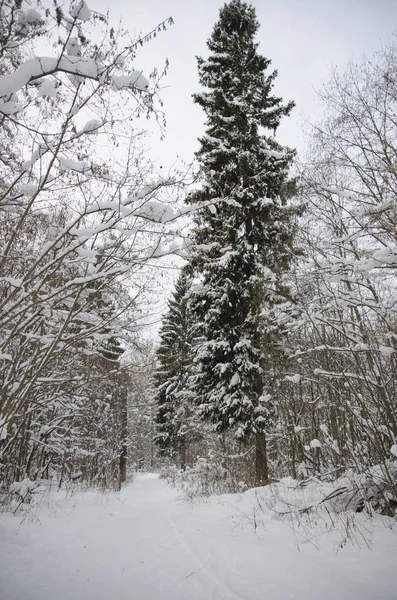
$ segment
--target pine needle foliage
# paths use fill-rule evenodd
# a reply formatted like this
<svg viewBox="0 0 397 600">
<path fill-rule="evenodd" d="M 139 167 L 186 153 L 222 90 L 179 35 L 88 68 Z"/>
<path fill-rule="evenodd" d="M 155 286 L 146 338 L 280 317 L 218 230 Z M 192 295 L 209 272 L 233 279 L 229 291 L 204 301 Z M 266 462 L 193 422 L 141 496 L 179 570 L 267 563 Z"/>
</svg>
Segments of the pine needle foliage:
<svg viewBox="0 0 397 600">
<path fill-rule="evenodd" d="M 210 53 L 208 59 L 198 58 L 199 80 L 205 91 L 194 95 L 194 99 L 204 110 L 206 117 L 206 132 L 201 138 L 197 157 L 202 171 L 202 188 L 190 195 L 189 202 L 206 202 L 195 221 L 190 269 L 196 281 L 192 289 L 192 304 L 197 322 L 201 323 L 203 339 L 196 350 L 193 386 L 201 417 L 213 423 L 215 431 L 235 430 L 236 438 L 247 442 L 252 436 L 265 431 L 271 412 L 271 395 L 265 390 L 269 366 L 265 358 L 278 344 L 280 332 L 270 319 L 274 306 L 282 301 L 287 291 L 283 278 L 289 267 L 293 254 L 293 216 L 295 210 L 287 205 L 283 192 L 287 185 L 288 172 L 295 151 L 278 145 L 274 136 L 282 118 L 291 112 L 294 102 L 285 103 L 272 92 L 277 71 L 268 72 L 271 61 L 260 54 L 255 37 L 259 27 L 254 8 L 241 0 L 232 0 L 220 10 L 219 18 L 207 43 Z"/>
<path fill-rule="evenodd" d="M 195 337 L 195 326 L 189 310 L 189 297 L 190 279 L 186 269 L 182 269 L 175 286 L 174 294 L 168 304 L 169 308 L 162 325 L 160 332 L 160 343 L 157 353 L 158 367 L 156 375 L 157 391 L 156 401 L 158 406 L 156 416 L 156 424 L 157 434 L 155 440 L 160 455 L 166 457 L 172 457 L 179 454 L 181 465 L 184 469 L 186 458 L 186 444 L 188 443 L 190 430 L 189 425 L 190 405 L 186 383 L 189 378 L 192 356 L 192 347 Z"/>
</svg>

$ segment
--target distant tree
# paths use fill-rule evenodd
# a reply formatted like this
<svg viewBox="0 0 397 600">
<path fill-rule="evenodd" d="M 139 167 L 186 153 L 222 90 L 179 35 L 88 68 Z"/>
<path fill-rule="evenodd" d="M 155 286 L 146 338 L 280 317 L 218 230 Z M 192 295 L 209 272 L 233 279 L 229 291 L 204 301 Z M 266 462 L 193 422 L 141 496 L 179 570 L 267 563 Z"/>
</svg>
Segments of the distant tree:
<svg viewBox="0 0 397 600">
<path fill-rule="evenodd" d="M 203 341 L 196 352 L 194 372 L 194 387 L 201 417 L 212 422 L 218 433 L 232 428 L 240 441 L 255 440 L 256 456 L 256 483 L 264 483 L 268 478 L 265 431 L 269 425 L 272 408 L 271 388 L 273 355 L 279 346 L 281 332 L 270 317 L 275 305 L 280 302 L 287 290 L 283 283 L 283 275 L 288 270 L 293 250 L 292 209 L 286 205 L 283 191 L 294 152 L 281 146 L 273 139 L 281 119 L 290 113 L 295 103 L 282 104 L 282 99 L 274 95 L 272 90 L 277 71 L 267 73 L 271 61 L 259 54 L 255 36 L 259 27 L 254 8 L 241 0 L 232 0 L 220 10 L 219 18 L 207 43 L 210 53 L 208 59 L 198 58 L 199 80 L 206 90 L 194 95 L 194 100 L 204 109 L 206 116 L 206 133 L 200 140 L 201 146 L 197 154 L 203 177 L 202 188 L 190 196 L 190 202 L 213 201 L 212 205 L 203 208 L 195 222 L 191 268 L 198 281 L 194 288 L 193 308 L 196 320 L 202 324 Z"/>
<path fill-rule="evenodd" d="M 191 400 L 187 383 L 191 373 L 192 349 L 195 339 L 195 324 L 189 306 L 189 292 L 191 280 L 184 267 L 176 283 L 172 299 L 169 302 L 169 309 L 164 319 L 160 333 L 160 343 L 157 353 L 157 358 L 159 363 L 156 375 L 157 391 L 156 401 L 158 406 L 156 417 L 157 434 L 155 440 L 161 456 L 170 456 L 179 455 L 181 468 L 185 468 L 187 459 L 187 448 L 191 434 L 191 419 L 192 415 Z"/>
</svg>

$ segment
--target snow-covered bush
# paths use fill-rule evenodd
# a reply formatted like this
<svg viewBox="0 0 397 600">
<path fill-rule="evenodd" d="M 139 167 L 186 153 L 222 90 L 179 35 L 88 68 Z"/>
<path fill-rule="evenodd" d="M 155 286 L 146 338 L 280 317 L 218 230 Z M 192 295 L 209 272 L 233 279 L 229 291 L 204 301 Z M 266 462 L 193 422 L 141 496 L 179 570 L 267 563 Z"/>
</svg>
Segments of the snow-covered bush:
<svg viewBox="0 0 397 600">
<path fill-rule="evenodd" d="M 220 465 L 205 458 L 199 458 L 192 467 L 186 467 L 184 470 L 171 466 L 163 468 L 161 474 L 173 487 L 180 489 L 189 500 L 193 500 L 218 494 L 225 493 L 226 477 L 226 470 Z"/>
<path fill-rule="evenodd" d="M 330 536 L 334 540 L 336 550 L 348 544 L 366 547 L 371 547 L 374 526 L 392 526 L 396 524 L 397 504 L 393 498 L 393 489 L 397 482 L 397 468 L 395 464 L 388 464 L 386 473 L 384 465 L 379 465 L 365 472 L 358 474 L 352 471 L 332 482 L 326 482 L 314 478 L 297 481 L 289 476 L 267 487 L 250 490 L 244 493 L 245 504 L 252 503 L 251 519 L 256 527 L 268 519 L 276 519 L 284 523 L 294 531 L 297 545 L 309 543 L 320 549 L 322 536 Z"/>
<path fill-rule="evenodd" d="M 190 500 L 222 494 L 240 492 L 248 488 L 253 480 L 253 471 L 254 467 L 252 459 L 253 448 L 247 448 L 244 453 L 240 445 L 234 440 L 232 435 L 224 436 L 220 442 L 208 435 L 208 439 L 197 444 L 197 449 L 201 447 L 203 455 L 198 457 L 192 464 L 184 469 L 180 469 L 170 464 L 162 466 L 161 475 L 171 485 L 181 490 Z"/>
</svg>

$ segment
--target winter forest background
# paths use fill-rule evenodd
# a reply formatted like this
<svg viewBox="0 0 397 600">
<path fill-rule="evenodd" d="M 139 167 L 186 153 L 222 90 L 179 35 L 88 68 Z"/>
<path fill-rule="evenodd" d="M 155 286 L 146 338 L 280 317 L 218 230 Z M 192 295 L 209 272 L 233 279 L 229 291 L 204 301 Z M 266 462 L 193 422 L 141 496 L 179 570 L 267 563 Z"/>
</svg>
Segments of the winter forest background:
<svg viewBox="0 0 397 600">
<path fill-rule="evenodd" d="M 365 61 L 335 69 L 321 94 L 324 110 L 322 120 L 312 125 L 305 157 L 277 142 L 277 128 L 294 108 L 293 98 L 281 99 L 273 92 L 277 73 L 258 50 L 255 8 L 239 0 L 226 2 L 208 39 L 208 54 L 197 59 L 201 91 L 192 98 L 205 112 L 205 131 L 197 142 L 196 163 L 176 166 L 167 176 L 151 162 L 145 139 L 146 118 L 165 129 L 160 90 L 168 67 L 145 76 L 139 68 L 139 53 L 155 35 L 171 35 L 172 16 L 142 37 L 133 40 L 127 31 L 112 28 L 106 17 L 80 0 L 69 6 L 19 0 L 0 0 L 0 385 L 0 471 L 2 503 L 23 490 L 22 499 L 44 481 L 60 486 L 75 481 L 105 489 L 121 487 L 129 470 L 162 468 L 167 478 L 188 481 L 203 493 L 235 491 L 287 477 L 335 482 L 343 475 L 346 503 L 360 511 L 366 505 L 393 516 L 397 505 L 396 225 L 397 159 L 397 46 L 391 43 Z M 157 282 L 172 265 L 180 270 L 156 341 L 147 326 L 155 309 Z"/>
</svg>

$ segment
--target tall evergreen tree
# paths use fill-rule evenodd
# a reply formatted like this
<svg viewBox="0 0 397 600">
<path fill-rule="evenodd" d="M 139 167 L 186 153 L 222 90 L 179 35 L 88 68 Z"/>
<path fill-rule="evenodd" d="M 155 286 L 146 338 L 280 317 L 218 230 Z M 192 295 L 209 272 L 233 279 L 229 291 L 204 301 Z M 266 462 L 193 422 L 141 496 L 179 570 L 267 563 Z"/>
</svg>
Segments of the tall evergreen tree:
<svg viewBox="0 0 397 600">
<path fill-rule="evenodd" d="M 172 456 L 179 454 L 180 464 L 183 469 L 186 465 L 188 445 L 191 433 L 190 422 L 191 411 L 189 407 L 191 400 L 187 387 L 187 382 L 189 377 L 192 357 L 192 347 L 195 337 L 194 331 L 195 327 L 189 308 L 188 294 L 190 286 L 190 277 L 183 268 L 176 283 L 172 299 L 169 302 L 169 310 L 163 321 L 160 333 L 160 343 L 157 353 L 157 357 L 159 365 L 156 373 L 157 393 L 156 399 L 158 406 L 156 417 L 156 424 L 157 434 L 155 441 L 159 449 L 160 454 L 164 456 Z"/>
<path fill-rule="evenodd" d="M 268 478 L 265 431 L 269 421 L 271 397 L 265 383 L 269 380 L 269 365 L 266 358 L 277 346 L 279 332 L 267 318 L 282 293 L 282 276 L 288 268 L 292 252 L 291 209 L 287 207 L 282 194 L 294 152 L 277 144 L 274 137 L 282 117 L 289 114 L 295 103 L 285 104 L 271 92 L 277 71 L 266 73 L 271 61 L 259 54 L 255 36 L 259 27 L 254 8 L 241 0 L 232 0 L 221 9 L 219 18 L 207 43 L 210 53 L 207 60 L 198 57 L 199 80 L 206 90 L 194 96 L 194 100 L 203 108 L 206 115 L 206 131 L 197 155 L 203 174 L 203 188 L 191 195 L 189 202 L 213 201 L 212 205 L 203 208 L 195 224 L 191 269 L 200 283 L 195 288 L 194 308 L 197 320 L 202 324 L 204 341 L 196 351 L 194 385 L 201 416 L 211 421 L 218 432 L 232 428 L 237 438 L 244 441 L 255 439 L 256 453 L 256 483 L 264 483 Z"/>
</svg>

